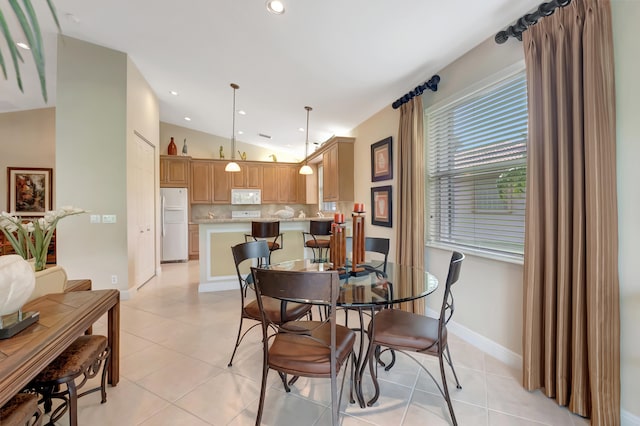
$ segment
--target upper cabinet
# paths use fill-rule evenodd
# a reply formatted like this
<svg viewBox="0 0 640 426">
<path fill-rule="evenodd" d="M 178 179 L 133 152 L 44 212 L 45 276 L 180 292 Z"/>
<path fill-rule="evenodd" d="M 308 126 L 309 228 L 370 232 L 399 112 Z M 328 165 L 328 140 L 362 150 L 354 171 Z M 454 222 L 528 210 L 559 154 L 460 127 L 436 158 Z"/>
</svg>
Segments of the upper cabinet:
<svg viewBox="0 0 640 426">
<path fill-rule="evenodd" d="M 345 137 L 335 137 L 325 143 L 323 147 L 314 153 L 310 159 L 317 158 L 322 155 L 323 177 L 323 202 L 346 201 L 353 201 L 354 195 L 354 144 L 355 138 Z"/>
<path fill-rule="evenodd" d="M 262 163 L 262 204 L 285 204 L 287 203 L 294 204 L 299 202 L 299 194 L 298 185 L 300 181 L 298 171 L 300 165 L 289 163 Z"/>
<path fill-rule="evenodd" d="M 192 160 L 191 165 L 191 173 L 190 200 L 192 204 L 230 204 L 231 197 L 230 195 L 232 174 L 224 171 L 227 161 L 221 160 Z"/>
<path fill-rule="evenodd" d="M 261 189 L 263 182 L 263 167 L 261 163 L 243 162 L 239 162 L 241 171 L 236 173 L 232 173 L 232 188 Z"/>
<path fill-rule="evenodd" d="M 160 158 L 160 187 L 189 187 L 190 166 L 189 168 L 191 157 L 166 156 L 162 155 Z"/>
</svg>

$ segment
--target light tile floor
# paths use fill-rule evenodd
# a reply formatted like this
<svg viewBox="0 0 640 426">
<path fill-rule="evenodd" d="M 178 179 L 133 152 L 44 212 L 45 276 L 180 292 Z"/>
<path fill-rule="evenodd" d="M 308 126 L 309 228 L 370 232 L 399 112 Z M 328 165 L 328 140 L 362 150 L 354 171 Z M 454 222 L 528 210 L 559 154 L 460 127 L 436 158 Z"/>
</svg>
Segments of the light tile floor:
<svg viewBox="0 0 640 426">
<path fill-rule="evenodd" d="M 259 329 L 254 329 L 240 346 L 232 367 L 226 367 L 235 339 L 239 317 L 239 294 L 235 291 L 198 293 L 198 261 L 184 264 L 164 264 L 162 273 L 139 290 L 134 298 L 121 303 L 121 382 L 115 387 L 108 387 L 108 403 L 100 405 L 98 392 L 79 399 L 79 425 L 107 425 L 254 425 L 257 408 L 262 361 Z M 450 386 L 459 425 L 588 425 L 590 421 L 572 414 L 539 392 L 527 392 L 520 385 L 520 373 L 454 336 L 450 336 L 451 351 L 463 390 Z M 446 403 L 431 380 L 413 361 L 399 354 L 396 366 L 389 372 L 379 371 L 381 396 L 375 406 L 363 409 L 347 402 L 348 380 L 341 406 L 341 425 L 445 425 L 450 423 Z M 276 373 L 270 372 L 263 419 L 265 425 L 331 425 L 329 380 L 300 378 L 287 395 L 284 391 Z M 419 359 L 439 378 L 437 359 L 425 356 Z M 106 333 L 106 320 L 102 319 L 94 328 L 94 333 Z M 372 395 L 372 385 L 366 380 L 365 395 Z M 68 425 L 66 414 L 57 424 Z"/>
</svg>

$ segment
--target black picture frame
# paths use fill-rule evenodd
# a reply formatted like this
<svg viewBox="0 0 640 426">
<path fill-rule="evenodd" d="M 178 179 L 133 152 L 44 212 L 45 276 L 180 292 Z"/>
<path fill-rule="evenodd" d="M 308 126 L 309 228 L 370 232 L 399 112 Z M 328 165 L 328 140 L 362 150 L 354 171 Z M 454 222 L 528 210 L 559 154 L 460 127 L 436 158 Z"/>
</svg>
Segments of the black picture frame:
<svg viewBox="0 0 640 426">
<path fill-rule="evenodd" d="M 392 227 L 392 214 L 393 210 L 392 205 L 392 188 L 391 184 L 386 186 L 376 187 L 371 188 L 371 224 L 374 225 L 388 227 Z"/>
<path fill-rule="evenodd" d="M 392 138 L 391 136 L 371 145 L 371 181 L 374 182 L 392 179 L 393 177 L 393 166 L 392 143 Z"/>
</svg>

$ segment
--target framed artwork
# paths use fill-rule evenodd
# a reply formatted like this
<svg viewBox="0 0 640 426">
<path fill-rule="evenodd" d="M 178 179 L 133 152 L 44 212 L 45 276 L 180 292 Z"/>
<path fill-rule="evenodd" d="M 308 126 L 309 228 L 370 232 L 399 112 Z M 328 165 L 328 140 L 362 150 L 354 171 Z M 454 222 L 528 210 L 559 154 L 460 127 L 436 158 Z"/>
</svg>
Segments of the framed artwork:
<svg viewBox="0 0 640 426">
<path fill-rule="evenodd" d="M 393 175 L 392 147 L 392 137 L 388 137 L 371 145 L 371 181 L 373 182 L 392 179 Z"/>
<path fill-rule="evenodd" d="M 371 204 L 372 208 L 371 217 L 371 221 L 372 225 L 375 225 L 388 227 L 392 227 L 392 185 L 384 186 L 371 188 Z"/>
<path fill-rule="evenodd" d="M 45 212 L 52 209 L 52 168 L 7 167 L 7 178 L 8 186 L 7 190 L 8 198 L 7 207 L 9 212 L 22 216 L 44 216 Z"/>
</svg>

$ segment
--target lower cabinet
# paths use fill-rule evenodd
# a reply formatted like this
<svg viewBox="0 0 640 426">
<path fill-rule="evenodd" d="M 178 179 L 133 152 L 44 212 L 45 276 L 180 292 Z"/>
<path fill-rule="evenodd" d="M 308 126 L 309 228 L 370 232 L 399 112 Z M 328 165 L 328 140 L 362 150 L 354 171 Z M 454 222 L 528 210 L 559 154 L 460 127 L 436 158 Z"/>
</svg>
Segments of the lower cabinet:
<svg viewBox="0 0 640 426">
<path fill-rule="evenodd" d="M 199 260 L 199 224 L 189 224 L 188 228 L 188 232 L 189 260 Z"/>
</svg>

